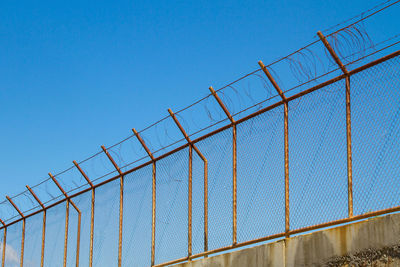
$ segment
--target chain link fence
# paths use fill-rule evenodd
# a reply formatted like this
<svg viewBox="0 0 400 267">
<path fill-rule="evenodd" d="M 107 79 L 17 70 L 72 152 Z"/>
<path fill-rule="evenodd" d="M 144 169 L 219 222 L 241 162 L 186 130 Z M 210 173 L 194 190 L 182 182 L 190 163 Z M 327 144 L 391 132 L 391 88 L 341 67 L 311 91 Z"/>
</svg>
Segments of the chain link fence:
<svg viewBox="0 0 400 267">
<path fill-rule="evenodd" d="M 3 266 L 165 266 L 260 242 L 282 238 L 295 234 L 392 212 L 400 211 L 400 186 L 398 182 L 400 169 L 400 51 L 395 50 L 400 39 L 398 34 L 374 44 L 363 28 L 356 28 L 360 20 L 328 35 L 284 58 L 254 71 L 218 90 L 210 88 L 211 94 L 169 116 L 114 145 L 102 150 L 86 160 L 74 162 L 74 166 L 49 178 L 0 204 L 1 218 L 5 218 L 0 229 L 0 259 Z"/>
</svg>

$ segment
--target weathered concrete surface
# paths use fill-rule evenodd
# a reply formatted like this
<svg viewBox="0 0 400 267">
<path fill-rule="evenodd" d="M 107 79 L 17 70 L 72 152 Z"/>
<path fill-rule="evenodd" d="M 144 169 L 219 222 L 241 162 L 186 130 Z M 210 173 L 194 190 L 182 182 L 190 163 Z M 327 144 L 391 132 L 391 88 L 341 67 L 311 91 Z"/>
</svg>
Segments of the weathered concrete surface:
<svg viewBox="0 0 400 267">
<path fill-rule="evenodd" d="M 202 266 L 211 267 L 232 267 L 255 266 L 269 267 L 282 266 L 292 267 L 297 266 L 400 266 L 400 214 L 392 214 L 374 218 L 364 221 L 293 237 L 271 243 L 244 249 L 216 256 L 176 265 L 180 267 L 198 267 Z"/>
<path fill-rule="evenodd" d="M 267 245 L 259 246 L 220 255 L 177 265 L 175 266 L 184 267 L 199 267 L 205 266 L 210 267 L 241 266 L 283 266 L 284 262 L 284 246 L 283 242 L 275 242 Z"/>
</svg>

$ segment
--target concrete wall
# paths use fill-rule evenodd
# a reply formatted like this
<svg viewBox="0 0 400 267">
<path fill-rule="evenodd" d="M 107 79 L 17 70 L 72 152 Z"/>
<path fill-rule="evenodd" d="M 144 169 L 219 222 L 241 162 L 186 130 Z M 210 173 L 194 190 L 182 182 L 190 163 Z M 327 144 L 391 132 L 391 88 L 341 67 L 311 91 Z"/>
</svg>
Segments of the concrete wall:
<svg viewBox="0 0 400 267">
<path fill-rule="evenodd" d="M 216 256 L 176 265 L 180 267 L 198 267 L 202 266 L 213 267 L 227 267 L 260 266 L 264 267 L 281 266 L 286 266 L 290 267 L 295 266 L 400 266 L 400 214 L 391 214 L 360 222 L 298 236 L 262 245 L 244 249 Z"/>
</svg>

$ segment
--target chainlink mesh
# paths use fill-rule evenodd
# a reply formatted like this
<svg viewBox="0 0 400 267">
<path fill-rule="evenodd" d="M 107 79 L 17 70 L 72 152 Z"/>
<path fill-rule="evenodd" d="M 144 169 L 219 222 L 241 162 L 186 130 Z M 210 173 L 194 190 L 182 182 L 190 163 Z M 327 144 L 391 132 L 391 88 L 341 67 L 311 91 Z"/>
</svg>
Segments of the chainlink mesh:
<svg viewBox="0 0 400 267">
<path fill-rule="evenodd" d="M 119 221 L 120 178 L 107 184 L 107 186 L 97 187 L 95 193 L 94 234 L 93 257 L 93 266 L 99 267 L 104 266 L 117 266 L 118 254 Z"/>
<path fill-rule="evenodd" d="M 152 165 L 147 166 L 129 174 L 124 177 L 124 206 L 123 223 L 122 256 L 122 266 L 148 266 L 151 262 L 151 237 L 152 215 Z"/>
<path fill-rule="evenodd" d="M 196 145 L 208 161 L 208 249 L 211 250 L 217 248 L 232 245 L 232 182 L 233 178 L 232 165 L 232 135 L 233 137 L 232 129 L 230 128 L 201 141 Z"/>
<path fill-rule="evenodd" d="M 66 203 L 65 201 L 62 203 L 47 210 L 46 219 L 45 245 L 44 258 L 44 262 L 45 266 L 63 266 L 64 248 L 65 227 Z"/>
<path fill-rule="evenodd" d="M 76 266 L 77 245 L 78 235 L 78 228 L 80 227 L 78 224 L 78 213 L 75 209 L 72 204 L 70 204 L 69 213 L 68 233 L 67 248 L 67 265 L 70 266 Z"/>
<path fill-rule="evenodd" d="M 204 177 L 205 163 L 197 153 L 193 149 L 192 186 L 192 235 L 192 253 L 196 254 L 204 251 Z"/>
<path fill-rule="evenodd" d="M 399 82 L 400 78 L 400 56 L 370 68 L 351 77 L 352 102 L 353 168 L 354 202 L 354 214 L 360 214 L 393 207 L 399 205 L 400 183 L 399 185 L 400 161 L 400 86 Z"/>
<path fill-rule="evenodd" d="M 279 107 L 270 112 L 262 114 L 244 122 L 237 126 L 238 135 L 238 141 L 237 145 L 238 149 L 237 179 L 238 183 L 237 191 L 238 199 L 238 242 L 248 241 L 284 231 L 284 213 L 285 209 L 284 186 L 284 161 L 283 144 L 284 140 L 283 129 L 283 108 Z"/>
<path fill-rule="evenodd" d="M 79 266 L 89 266 L 90 239 L 91 210 L 92 191 L 91 190 L 87 192 L 76 197 L 72 198 L 72 202 L 78 207 L 81 213 L 81 222 L 80 239 L 79 262 Z M 68 247 L 69 253 L 68 265 L 70 266 L 74 265 L 72 263 L 76 262 L 76 254 L 77 222 L 77 214 L 73 207 L 69 215 L 73 216 L 73 221 L 69 229 L 70 235 L 74 238 L 68 240 L 70 247 Z"/>
<path fill-rule="evenodd" d="M 156 184 L 156 233 L 155 245 L 156 251 L 155 255 L 156 263 L 160 263 L 187 256 L 188 246 L 188 194 L 188 147 L 163 159 L 157 161 L 156 166 L 157 173 Z"/>
<path fill-rule="evenodd" d="M 293 101 L 289 102 L 289 153 L 290 205 L 290 219 L 291 229 L 296 229 L 347 217 L 347 182 L 346 143 L 345 84 L 342 80 L 306 95 Z"/>
<path fill-rule="evenodd" d="M 7 227 L 6 249 L 5 260 L 5 265 L 11 267 L 16 267 L 20 266 L 21 248 L 22 232 L 22 228 L 23 224 L 21 220 L 20 222 L 13 224 L 12 225 Z"/>
<path fill-rule="evenodd" d="M 26 219 L 25 237 L 24 254 L 24 266 L 40 266 L 41 260 L 42 243 L 43 223 L 43 213 L 39 213 Z"/>
</svg>

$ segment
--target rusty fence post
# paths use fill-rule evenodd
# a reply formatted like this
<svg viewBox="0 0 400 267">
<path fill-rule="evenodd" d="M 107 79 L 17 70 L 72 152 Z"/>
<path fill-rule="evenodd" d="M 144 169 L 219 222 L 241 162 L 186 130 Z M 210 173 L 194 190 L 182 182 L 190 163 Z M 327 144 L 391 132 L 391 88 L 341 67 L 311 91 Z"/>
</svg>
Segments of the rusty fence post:
<svg viewBox="0 0 400 267">
<path fill-rule="evenodd" d="M 21 247 L 20 264 L 21 267 L 23 267 L 24 253 L 25 234 L 25 227 L 26 221 L 25 217 L 18 207 L 15 204 L 9 196 L 6 196 L 7 200 L 11 203 L 14 208 L 19 214 L 22 218 L 23 219 L 22 230 Z"/>
<path fill-rule="evenodd" d="M 343 64 L 338 56 L 324 35 L 319 31 L 317 33 L 319 37 L 330 54 L 336 63 L 340 68 L 345 75 L 345 79 L 346 109 L 346 129 L 347 161 L 348 199 L 348 217 L 353 217 L 353 196 L 352 173 L 352 153 L 351 130 L 351 116 L 350 93 L 350 75 L 344 64 Z"/>
<path fill-rule="evenodd" d="M 123 197 L 124 181 L 123 177 L 122 172 L 118 166 L 105 147 L 106 146 L 101 146 L 102 149 L 108 158 L 119 174 L 120 176 L 120 199 L 119 220 L 119 235 L 118 256 L 118 267 L 121 267 L 122 261 L 122 244 L 123 218 Z"/>
<path fill-rule="evenodd" d="M 193 151 L 192 143 L 189 143 L 189 158 L 188 189 L 188 257 L 189 261 L 192 254 L 192 149 Z M 178 127 L 184 135 L 185 139 L 186 138 L 188 137 L 186 133 L 174 114 L 171 109 L 168 109 L 169 114 L 170 114 L 174 121 L 178 126 Z"/>
<path fill-rule="evenodd" d="M 2 261 L 1 266 L 4 267 L 5 265 L 6 245 L 7 229 L 7 228 L 3 220 L 0 219 L 0 223 L 3 225 L 4 233 L 3 240 L 2 257 Z"/>
<path fill-rule="evenodd" d="M 283 92 L 262 61 L 257 62 L 261 68 L 268 79 L 281 97 L 284 104 L 284 165 L 285 187 L 285 229 L 286 237 L 289 237 L 290 225 L 290 217 L 289 194 L 289 134 L 288 123 L 289 125 L 288 118 L 288 102 L 286 97 Z"/>
<path fill-rule="evenodd" d="M 134 134 L 152 161 L 152 227 L 151 248 L 151 266 L 154 266 L 155 262 L 155 237 L 156 209 L 156 161 L 153 155 L 142 138 L 136 130 L 134 127 L 132 130 Z"/>
<path fill-rule="evenodd" d="M 51 173 L 47 173 L 65 197 L 66 199 L 66 211 L 65 230 L 64 251 L 64 256 L 63 261 L 64 267 L 68 266 L 67 265 L 67 250 L 68 238 L 69 216 L 69 205 L 71 204 L 78 214 L 78 223 L 77 236 L 76 257 L 76 267 L 79 267 L 79 263 L 80 243 L 81 219 L 81 212 L 80 210 L 71 199 L 66 192 L 61 186 L 59 183 Z"/>
<path fill-rule="evenodd" d="M 45 240 L 46 222 L 46 209 L 42 202 L 40 200 L 30 187 L 27 184 L 26 187 L 30 193 L 42 208 L 43 216 L 42 236 L 41 245 L 41 261 L 40 266 L 43 267 L 44 265 L 44 258 Z"/>
<path fill-rule="evenodd" d="M 203 178 L 203 188 L 204 186 L 203 193 L 203 212 L 204 220 L 203 224 L 204 232 L 204 252 L 208 251 L 208 162 L 205 156 L 198 150 L 196 146 L 195 145 L 195 150 L 198 155 L 199 155 L 203 162 L 204 169 Z"/>
<path fill-rule="evenodd" d="M 210 91 L 230 121 L 232 126 L 232 135 L 233 133 L 232 140 L 232 148 L 233 156 L 232 154 L 233 178 L 232 198 L 233 218 L 233 223 L 232 227 L 233 231 L 232 239 L 232 244 L 235 245 L 237 244 L 237 130 L 236 123 L 234 119 L 228 110 L 223 102 L 217 94 L 213 87 L 209 87 Z"/>
<path fill-rule="evenodd" d="M 93 257 L 93 249 L 94 229 L 94 218 L 95 192 L 95 188 L 92 182 L 81 168 L 78 163 L 74 160 L 73 163 L 78 170 L 87 182 L 90 185 L 92 194 L 91 195 L 91 213 L 90 232 L 90 242 L 89 261 L 89 267 L 92 267 Z"/>
<path fill-rule="evenodd" d="M 189 145 L 189 175 L 188 180 L 189 178 L 188 185 L 188 259 L 191 260 L 192 250 L 192 168 L 193 154 L 193 150 L 195 150 L 196 154 L 201 158 L 204 164 L 204 225 L 204 251 L 208 251 L 208 162 L 206 158 L 192 141 L 180 123 L 176 116 L 171 109 L 167 109 L 170 115 L 181 132 Z"/>
</svg>

